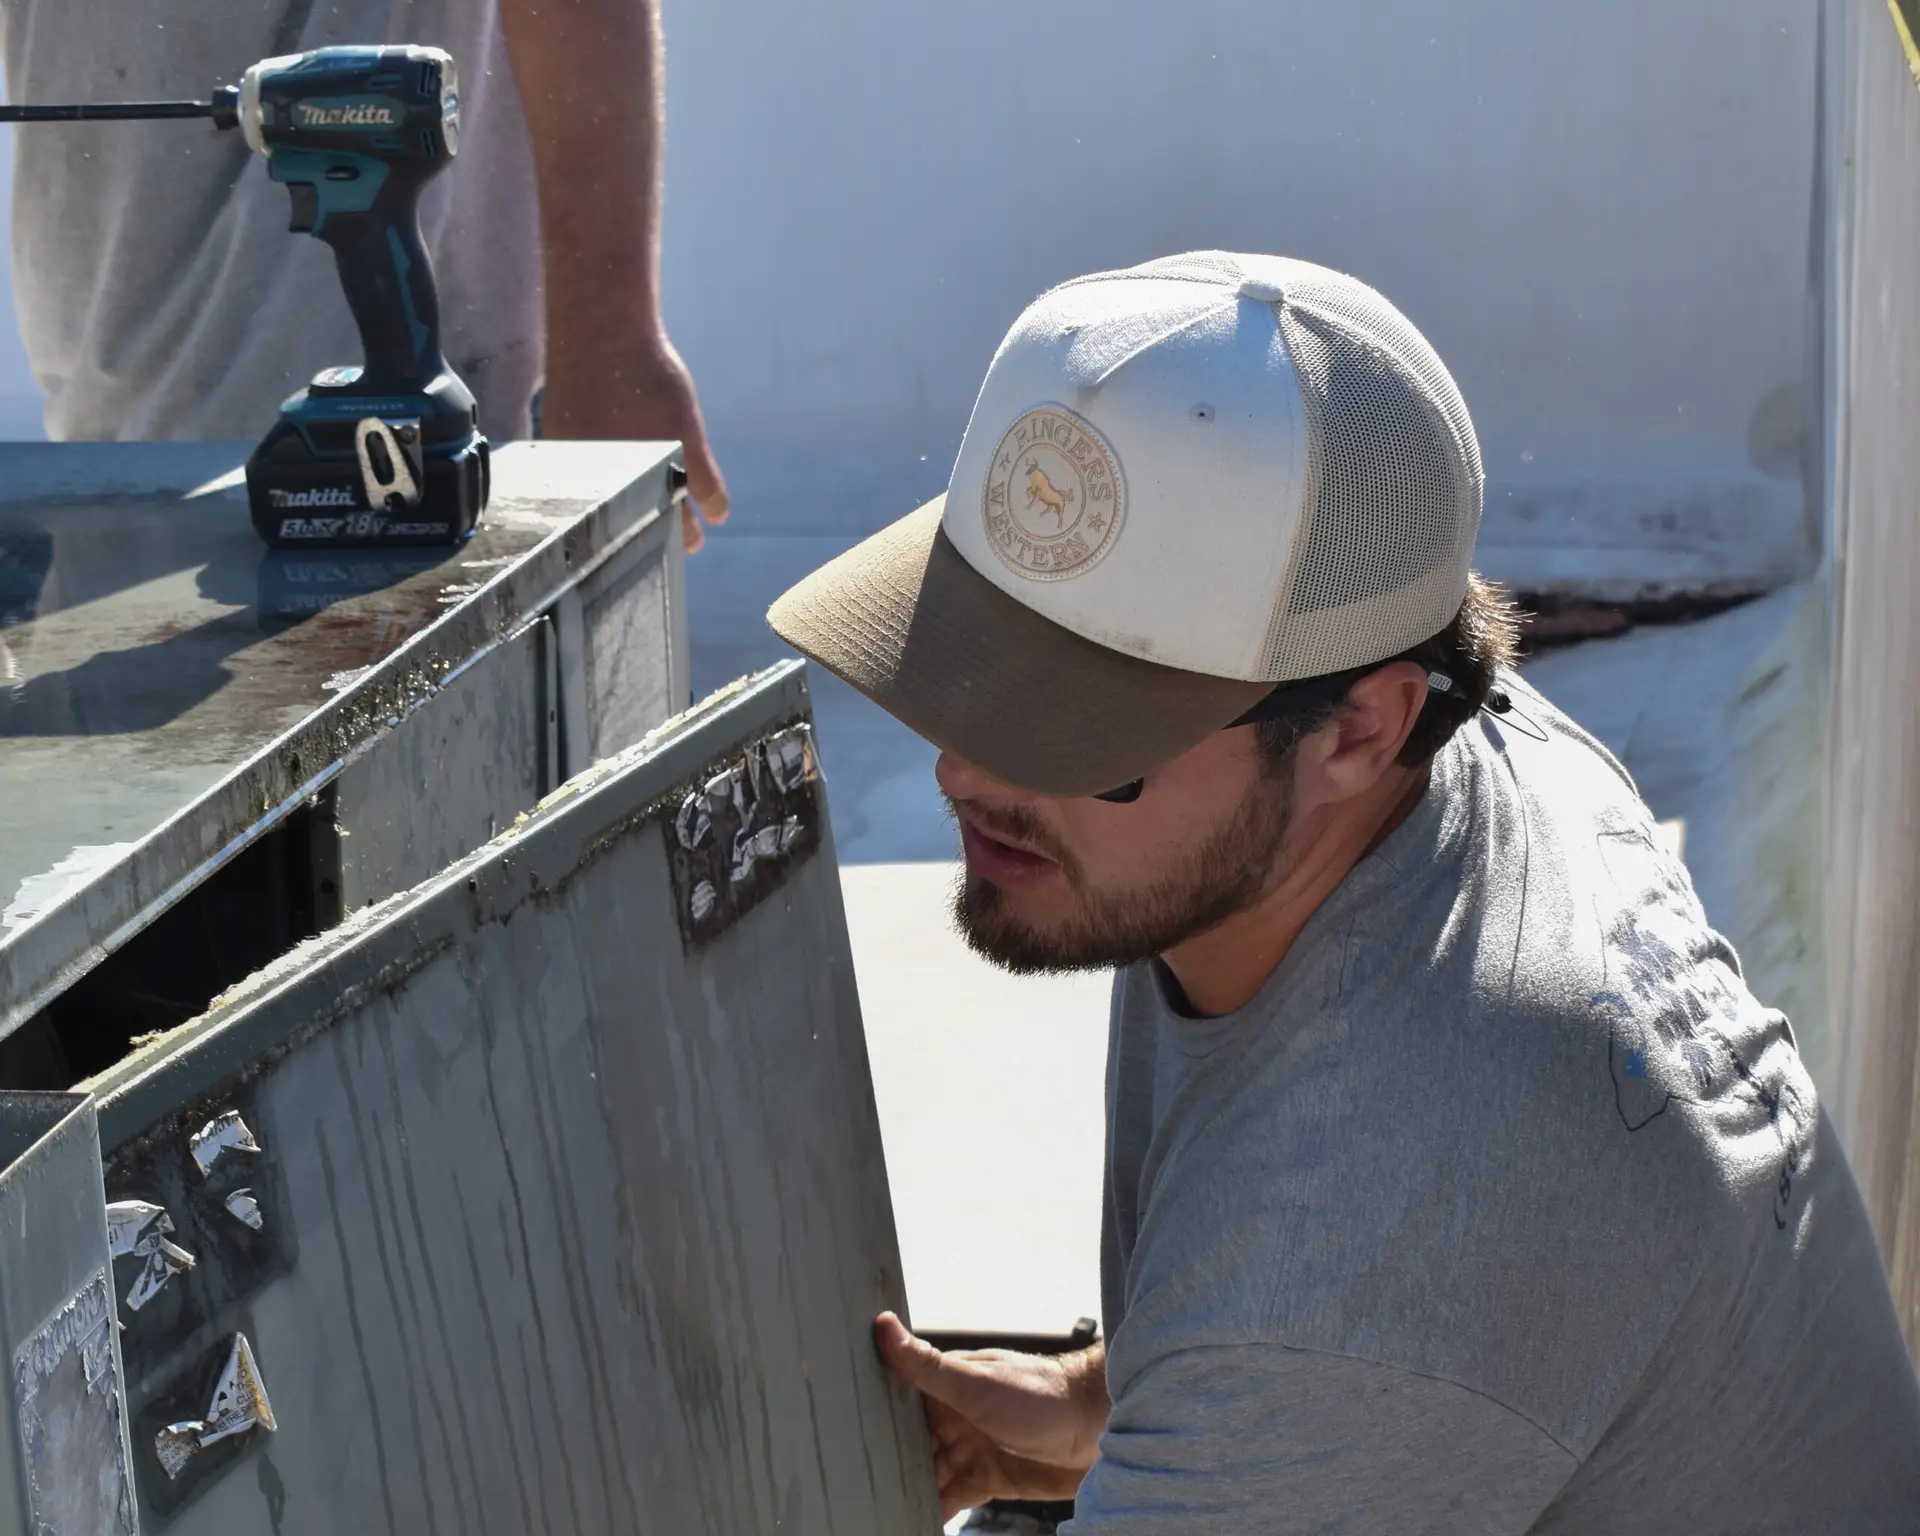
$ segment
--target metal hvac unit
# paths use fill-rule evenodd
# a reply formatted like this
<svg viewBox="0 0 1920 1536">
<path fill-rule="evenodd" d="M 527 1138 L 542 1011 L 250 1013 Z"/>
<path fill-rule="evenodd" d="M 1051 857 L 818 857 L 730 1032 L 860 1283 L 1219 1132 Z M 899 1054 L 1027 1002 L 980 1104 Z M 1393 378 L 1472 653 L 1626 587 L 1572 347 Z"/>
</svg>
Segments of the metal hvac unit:
<svg viewBox="0 0 1920 1536">
<path fill-rule="evenodd" d="M 933 1532 L 938 1523 L 921 1409 L 878 1363 L 869 1338 L 874 1313 L 904 1302 L 886 1176 L 802 667 L 791 663 L 729 691 L 560 789 L 535 814 L 426 883 L 359 913 L 264 969 L 187 1026 L 139 1050 L 95 1081 L 109 1200 L 162 1211 L 176 1252 L 116 1259 L 134 1461 L 145 1530 L 407 1532 Z M 221 1411 L 252 1421 L 208 1439 Z"/>
</svg>

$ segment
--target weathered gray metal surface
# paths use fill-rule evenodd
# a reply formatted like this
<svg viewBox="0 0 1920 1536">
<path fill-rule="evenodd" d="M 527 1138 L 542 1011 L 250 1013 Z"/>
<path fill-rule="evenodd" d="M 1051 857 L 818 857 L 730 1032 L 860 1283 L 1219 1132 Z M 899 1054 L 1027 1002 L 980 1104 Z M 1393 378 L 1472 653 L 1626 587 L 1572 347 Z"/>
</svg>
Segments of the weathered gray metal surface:
<svg viewBox="0 0 1920 1536">
<path fill-rule="evenodd" d="M 1904 37 L 1885 0 L 1828 0 L 1823 9 L 1823 182 L 1828 418 L 1823 473 L 1833 517 L 1834 680 L 1830 726 L 1828 916 L 1833 1049 L 1821 1093 L 1842 1134 L 1879 1238 L 1910 1347 L 1920 1354 L 1920 779 L 1920 418 L 1920 40 Z"/>
<path fill-rule="evenodd" d="M 660 586 L 675 597 L 679 582 L 672 445 L 512 444 L 496 457 L 493 503 L 476 538 L 442 557 L 362 552 L 265 554 L 252 537 L 237 468 L 245 449 L 223 444 L 0 445 L 0 898 L 78 848 L 126 844 L 47 911 L 0 935 L 0 1037 L 388 737 L 398 741 L 446 683 L 572 592 L 584 604 L 616 574 L 665 565 Z M 544 783 L 558 782 L 560 736 L 591 739 L 593 712 L 605 701 L 624 730 L 665 717 L 666 706 L 598 695 L 585 640 L 553 654 Z M 641 616 L 631 602 L 654 594 L 629 582 L 607 609 L 641 642 L 684 655 L 684 612 L 659 605 Z M 447 806 L 432 847 L 465 851 L 484 837 L 499 811 L 491 784 L 472 803 Z M 387 866 L 405 882 L 427 871 L 405 860 Z M 433 761 L 423 743 L 412 749 L 416 764 Z M 412 818 L 412 797 L 387 813 Z"/>
<path fill-rule="evenodd" d="M 679 644 L 663 647 L 651 627 L 660 613 L 685 615 L 684 563 L 653 557 L 637 543 L 609 560 L 579 589 L 586 689 L 595 706 L 588 710 L 585 742 L 568 742 L 570 758 L 580 758 L 579 747 L 586 747 L 586 757 L 568 763 L 569 775 L 593 760 L 618 752 L 691 702 L 690 657 L 683 631 Z M 669 522 L 661 536 L 677 537 Z"/>
<path fill-rule="evenodd" d="M 149 1531 L 490 1532 L 930 1533 L 938 1525 L 921 1410 L 885 1376 L 870 1347 L 871 1316 L 904 1296 L 823 787 L 805 774 L 805 673 L 792 663 L 715 700 L 551 797 L 539 813 L 420 889 L 350 918 L 99 1081 L 109 1195 L 166 1204 L 197 1264 L 125 1322 L 136 1463 Z M 199 1391 L 236 1330 L 251 1339 L 279 1427 L 215 1447 L 173 1483 L 154 1458 L 155 1427 Z M 237 1110 L 261 1146 L 201 1178 L 189 1136 L 225 1110 Z M 259 1231 L 229 1212 L 223 1180 L 245 1184 L 259 1204 Z M 694 919 L 687 898 L 718 869 L 725 890 Z"/>
<path fill-rule="evenodd" d="M 7 1383 L 0 1429 L 0 1530 L 43 1536 L 131 1536 L 136 1527 L 113 1298 L 108 1287 L 108 1249 L 94 1106 L 84 1094 L 0 1093 L 0 1340 L 6 1348 Z"/>
<path fill-rule="evenodd" d="M 333 791 L 335 824 L 348 834 L 338 841 L 340 899 L 349 912 L 423 881 L 484 842 L 559 782 L 546 725 L 555 652 L 550 621 L 543 618 L 489 649 L 440 689 L 434 707 L 406 718 L 379 751 L 366 753 L 343 767 Z"/>
</svg>

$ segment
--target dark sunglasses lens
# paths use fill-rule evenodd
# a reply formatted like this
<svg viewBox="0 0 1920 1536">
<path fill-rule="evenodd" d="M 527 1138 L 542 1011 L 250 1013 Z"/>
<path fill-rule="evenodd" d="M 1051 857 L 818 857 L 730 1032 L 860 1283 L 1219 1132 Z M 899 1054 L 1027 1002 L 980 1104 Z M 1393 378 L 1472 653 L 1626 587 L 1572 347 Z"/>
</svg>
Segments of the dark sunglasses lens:
<svg viewBox="0 0 1920 1536">
<path fill-rule="evenodd" d="M 1093 798 L 1110 803 L 1129 804 L 1139 799 L 1144 787 L 1144 780 L 1136 780 L 1115 789 L 1095 794 Z"/>
</svg>

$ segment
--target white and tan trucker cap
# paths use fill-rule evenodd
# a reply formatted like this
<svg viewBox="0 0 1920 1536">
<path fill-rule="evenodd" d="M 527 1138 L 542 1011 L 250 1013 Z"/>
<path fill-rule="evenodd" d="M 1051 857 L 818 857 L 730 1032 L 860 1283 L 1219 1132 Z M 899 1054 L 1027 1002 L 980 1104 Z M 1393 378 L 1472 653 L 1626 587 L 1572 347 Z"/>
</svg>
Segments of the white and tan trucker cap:
<svg viewBox="0 0 1920 1536">
<path fill-rule="evenodd" d="M 1018 318 L 990 364 L 945 493 L 789 589 L 768 612 L 774 631 L 931 740 L 1006 782 L 1041 794 L 1088 795 L 1145 775 L 1230 723 L 1280 684 L 1384 661 L 1439 633 L 1463 603 L 1481 510 L 1481 459 L 1464 400 L 1432 347 L 1386 299 L 1359 280 L 1301 260 L 1204 251 L 1074 280 L 1046 292 Z"/>
</svg>

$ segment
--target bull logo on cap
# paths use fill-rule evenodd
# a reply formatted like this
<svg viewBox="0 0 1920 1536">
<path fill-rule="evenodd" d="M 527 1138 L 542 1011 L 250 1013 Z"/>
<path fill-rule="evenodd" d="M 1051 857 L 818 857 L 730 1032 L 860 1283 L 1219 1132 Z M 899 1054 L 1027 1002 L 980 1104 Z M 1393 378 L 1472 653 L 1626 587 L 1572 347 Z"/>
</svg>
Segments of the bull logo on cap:
<svg viewBox="0 0 1920 1536">
<path fill-rule="evenodd" d="M 1053 485 L 1035 459 L 1029 459 L 1026 464 L 1027 478 L 1026 508 L 1031 511 L 1036 503 L 1054 515 L 1056 522 L 1063 525 L 1066 509 L 1077 493 L 1071 488 L 1063 492 Z"/>
<path fill-rule="evenodd" d="M 1086 419 L 1060 405 L 1044 405 L 1027 411 L 1005 432 L 990 461 L 982 504 L 989 544 L 1004 563 L 1026 578 L 1058 581 L 1083 574 L 1111 548 L 1124 516 L 1125 492 L 1119 464 L 1110 444 Z"/>
</svg>

